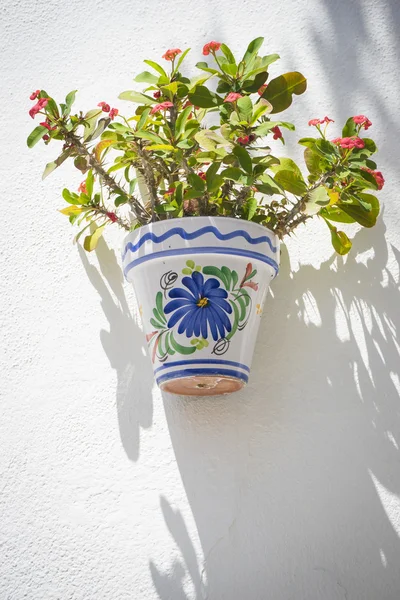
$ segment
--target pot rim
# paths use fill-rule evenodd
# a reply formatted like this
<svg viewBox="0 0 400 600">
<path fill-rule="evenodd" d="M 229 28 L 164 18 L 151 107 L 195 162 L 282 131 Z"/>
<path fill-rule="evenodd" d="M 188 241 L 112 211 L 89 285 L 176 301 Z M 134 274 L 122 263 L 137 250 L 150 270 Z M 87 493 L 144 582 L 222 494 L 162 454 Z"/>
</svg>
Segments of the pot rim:
<svg viewBox="0 0 400 600">
<path fill-rule="evenodd" d="M 166 224 L 174 224 L 187 222 L 190 219 L 202 219 L 210 221 L 210 220 L 223 221 L 231 221 L 231 222 L 247 224 L 258 229 L 263 232 L 267 232 L 271 235 L 275 237 L 279 243 L 280 239 L 277 234 L 270 229 L 264 226 L 254 222 L 239 218 L 219 216 L 209 216 L 192 216 L 173 218 L 160 221 L 151 222 L 141 226 L 127 233 L 124 239 L 124 243 L 133 234 L 137 235 L 146 228 L 152 229 Z"/>
</svg>

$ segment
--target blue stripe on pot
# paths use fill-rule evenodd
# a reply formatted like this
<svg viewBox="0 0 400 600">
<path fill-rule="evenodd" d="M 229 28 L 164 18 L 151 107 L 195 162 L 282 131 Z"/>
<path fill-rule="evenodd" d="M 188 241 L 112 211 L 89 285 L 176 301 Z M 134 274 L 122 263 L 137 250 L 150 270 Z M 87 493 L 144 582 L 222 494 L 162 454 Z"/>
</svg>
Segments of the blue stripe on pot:
<svg viewBox="0 0 400 600">
<path fill-rule="evenodd" d="M 277 247 L 272 244 L 271 239 L 267 236 L 261 236 L 253 239 L 245 230 L 238 230 L 225 234 L 221 233 L 215 226 L 206 226 L 194 232 L 186 232 L 183 228 L 177 227 L 173 228 L 166 232 L 158 236 L 152 232 L 148 232 L 143 235 L 136 244 L 128 242 L 125 248 L 122 259 L 124 259 L 128 251 L 135 252 L 147 241 L 150 240 L 154 243 L 161 243 L 166 240 L 175 235 L 179 235 L 183 239 L 190 241 L 209 233 L 213 233 L 220 241 L 227 241 L 237 237 L 243 237 L 248 243 L 253 244 L 267 243 L 273 253 L 277 253 Z"/>
<path fill-rule="evenodd" d="M 272 266 L 275 271 L 275 276 L 278 272 L 279 268 L 277 262 L 266 255 L 248 250 L 243 250 L 235 248 L 207 247 L 200 247 L 198 248 L 192 248 L 174 249 L 157 252 L 135 259 L 125 267 L 124 272 L 125 277 L 132 268 L 144 262 L 169 256 L 173 256 L 195 254 L 217 254 L 243 256 L 247 258 L 258 260 Z"/>
<path fill-rule="evenodd" d="M 163 365 L 155 369 L 154 372 L 155 374 L 160 371 L 180 366 L 189 365 L 211 364 L 220 365 L 230 366 L 250 372 L 250 368 L 246 365 L 238 362 L 220 359 L 199 359 L 195 360 L 187 360 L 173 361 Z"/>
<path fill-rule="evenodd" d="M 197 376 L 207 376 L 212 375 L 229 376 L 243 380 L 246 384 L 248 381 L 248 375 L 238 370 L 217 368 L 216 369 L 206 368 L 197 368 L 193 369 L 185 369 L 177 371 L 173 371 L 159 376 L 156 380 L 158 385 L 159 385 L 166 381 L 179 378 Z"/>
</svg>

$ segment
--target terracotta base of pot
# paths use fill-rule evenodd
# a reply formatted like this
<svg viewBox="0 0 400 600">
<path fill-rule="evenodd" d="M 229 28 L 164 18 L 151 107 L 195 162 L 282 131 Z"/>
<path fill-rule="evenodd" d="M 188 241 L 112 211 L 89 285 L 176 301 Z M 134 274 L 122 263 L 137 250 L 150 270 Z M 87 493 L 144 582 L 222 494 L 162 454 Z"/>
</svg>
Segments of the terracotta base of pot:
<svg viewBox="0 0 400 600">
<path fill-rule="evenodd" d="M 167 381 L 160 386 L 163 391 L 178 395 L 201 396 L 212 396 L 228 394 L 238 391 L 243 388 L 245 382 L 240 379 L 227 376 L 219 376 L 195 376 L 179 378 Z"/>
</svg>

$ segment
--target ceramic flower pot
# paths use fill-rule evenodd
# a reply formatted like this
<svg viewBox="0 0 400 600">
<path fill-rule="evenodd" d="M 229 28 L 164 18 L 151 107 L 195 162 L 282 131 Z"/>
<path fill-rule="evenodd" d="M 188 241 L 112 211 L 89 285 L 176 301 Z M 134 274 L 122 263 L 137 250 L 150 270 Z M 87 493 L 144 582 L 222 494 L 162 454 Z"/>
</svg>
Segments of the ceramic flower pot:
<svg viewBox="0 0 400 600">
<path fill-rule="evenodd" d="M 263 307 L 270 281 L 277 275 L 279 263 L 279 240 L 274 233 L 255 223 L 225 217 L 187 217 L 153 223 L 132 232 L 125 238 L 123 249 L 123 267 L 126 278 L 133 283 L 139 304 L 156 381 L 160 388 L 171 393 L 187 395 L 213 395 L 229 393 L 240 389 L 248 380 L 253 352 Z"/>
</svg>

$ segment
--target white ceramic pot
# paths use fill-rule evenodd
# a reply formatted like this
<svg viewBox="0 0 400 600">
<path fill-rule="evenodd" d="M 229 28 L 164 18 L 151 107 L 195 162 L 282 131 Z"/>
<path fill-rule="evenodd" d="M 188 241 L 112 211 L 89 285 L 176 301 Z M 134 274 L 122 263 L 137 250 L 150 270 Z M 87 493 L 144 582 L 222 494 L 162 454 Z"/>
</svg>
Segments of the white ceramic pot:
<svg viewBox="0 0 400 600">
<path fill-rule="evenodd" d="M 248 380 L 253 352 L 263 307 L 270 281 L 277 275 L 279 263 L 279 241 L 276 235 L 260 225 L 247 221 L 222 217 L 188 217 L 152 223 L 130 233 L 124 240 L 123 253 L 123 267 L 126 278 L 133 283 L 139 304 L 156 380 L 161 389 L 172 393 L 188 395 L 213 395 L 227 393 L 240 389 Z"/>
</svg>

